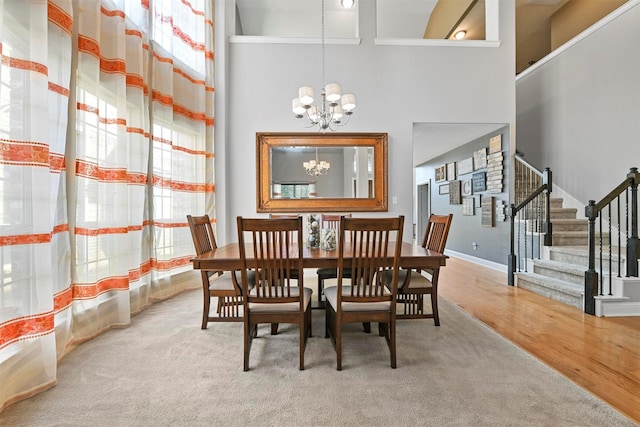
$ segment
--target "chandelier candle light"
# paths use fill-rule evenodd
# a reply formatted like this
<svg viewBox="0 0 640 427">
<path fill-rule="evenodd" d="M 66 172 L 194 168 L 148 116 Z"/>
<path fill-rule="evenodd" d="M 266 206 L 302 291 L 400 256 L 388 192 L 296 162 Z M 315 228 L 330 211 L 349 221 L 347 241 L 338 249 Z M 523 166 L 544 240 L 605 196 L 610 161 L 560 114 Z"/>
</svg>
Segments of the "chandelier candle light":
<svg viewBox="0 0 640 427">
<path fill-rule="evenodd" d="M 356 106 L 356 99 L 354 94 L 346 94 L 342 95 L 340 85 L 337 83 L 324 84 L 325 78 L 324 72 L 325 64 L 324 0 L 322 2 L 322 18 L 321 22 L 322 34 L 321 42 L 322 48 L 322 81 L 324 86 L 321 92 L 319 106 L 313 105 L 314 99 L 314 90 L 309 86 L 304 86 L 299 88 L 298 93 L 298 98 L 293 99 L 292 104 L 292 110 L 296 118 L 301 119 L 306 116 L 310 123 L 308 127 L 318 126 L 319 131 L 324 131 L 328 129 L 334 131 L 340 126 L 345 125 L 348 121 Z"/>
</svg>

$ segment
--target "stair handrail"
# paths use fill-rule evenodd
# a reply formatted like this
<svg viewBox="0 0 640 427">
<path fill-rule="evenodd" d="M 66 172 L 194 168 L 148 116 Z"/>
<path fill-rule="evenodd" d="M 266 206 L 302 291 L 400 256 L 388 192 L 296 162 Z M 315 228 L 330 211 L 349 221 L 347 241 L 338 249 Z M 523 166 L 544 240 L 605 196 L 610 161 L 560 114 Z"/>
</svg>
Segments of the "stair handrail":
<svg viewBox="0 0 640 427">
<path fill-rule="evenodd" d="M 588 250 L 589 256 L 588 269 L 585 273 L 585 285 L 584 294 L 585 300 L 584 313 L 595 315 L 595 297 L 603 292 L 600 285 L 601 279 L 595 268 L 596 260 L 595 248 L 596 244 L 595 223 L 601 213 L 623 194 L 630 194 L 631 201 L 626 198 L 627 203 L 626 210 L 628 219 L 626 221 L 628 234 L 626 242 L 626 277 L 638 277 L 638 261 L 640 257 L 640 240 L 638 236 L 638 184 L 640 184 L 640 174 L 637 167 L 632 167 L 624 180 L 598 202 L 591 199 L 585 209 L 585 215 L 588 220 Z M 602 231 L 599 236 L 600 250 L 600 270 L 602 270 Z M 612 274 L 610 270 L 610 279 Z"/>
<path fill-rule="evenodd" d="M 515 156 L 516 160 L 524 165 L 534 173 L 541 177 L 543 177 L 543 172 L 539 170 L 534 166 L 527 161 L 521 156 L 523 155 L 515 154 Z"/>
<path fill-rule="evenodd" d="M 552 224 L 550 218 L 550 194 L 552 191 L 552 172 L 548 166 L 543 172 L 536 171 L 538 170 L 516 154 L 516 159 L 541 176 L 542 180 L 541 185 L 534 190 L 521 202 L 517 206 L 512 203 L 509 209 L 510 231 L 510 252 L 508 256 L 508 285 L 513 286 L 516 267 L 515 240 L 515 220 L 519 212 L 529 205 L 541 195 L 546 198 L 544 220 L 543 224 L 544 242 L 545 246 L 552 246 Z"/>
</svg>

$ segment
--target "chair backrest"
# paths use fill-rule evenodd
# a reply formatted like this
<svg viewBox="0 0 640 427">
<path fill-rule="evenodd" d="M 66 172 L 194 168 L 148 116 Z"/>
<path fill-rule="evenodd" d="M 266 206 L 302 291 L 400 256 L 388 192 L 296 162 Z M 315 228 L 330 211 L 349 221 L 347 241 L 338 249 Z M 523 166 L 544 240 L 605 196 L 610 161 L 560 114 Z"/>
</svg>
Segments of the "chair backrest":
<svg viewBox="0 0 640 427">
<path fill-rule="evenodd" d="M 247 302 L 287 302 L 302 301 L 299 290 L 303 288 L 303 266 L 302 217 L 288 218 L 252 219 L 239 216 L 237 220 L 239 251 L 243 268 L 241 272 L 243 288 L 243 293 Z M 249 268 L 256 269 L 255 288 L 249 293 L 247 288 L 248 282 L 246 275 Z M 299 276 L 294 279 L 288 271 L 297 270 Z M 246 246 L 250 244 L 253 252 L 248 255 Z M 292 292 L 292 288 L 299 288 Z M 255 260 L 250 264 L 251 259 Z"/>
<path fill-rule="evenodd" d="M 342 215 L 338 214 L 321 214 L 321 219 L 320 223 L 321 225 L 321 229 L 331 229 L 336 230 L 336 233 L 339 233 L 340 229 L 340 218 L 343 217 L 347 218 L 351 218 L 353 216 L 350 214 L 346 214 Z M 352 237 L 349 234 L 348 237 Z"/>
<path fill-rule="evenodd" d="M 190 229 L 194 246 L 196 251 L 196 255 L 201 255 L 212 250 L 217 248 L 217 244 L 209 216 L 205 214 L 202 216 L 195 216 L 187 215 L 187 219 Z M 222 275 L 223 271 L 215 271 L 201 270 L 201 274 L 204 287 L 205 285 L 208 290 L 210 278 L 215 275 Z"/>
<path fill-rule="evenodd" d="M 400 255 L 401 251 L 404 220 L 403 216 L 388 218 L 349 218 L 343 216 L 340 223 L 339 255 L 338 264 L 338 301 L 353 302 L 367 302 L 390 301 L 396 296 Z M 344 268 L 351 269 L 351 294 L 344 294 L 342 288 Z M 385 271 L 392 269 L 392 282 L 390 286 L 392 293 L 385 287 Z M 347 243 L 344 237 L 346 233 L 351 233 L 351 242 Z"/>
<path fill-rule="evenodd" d="M 423 238 L 422 245 L 423 247 L 440 253 L 444 252 L 447 239 L 453 216 L 453 214 L 443 215 L 439 215 L 431 214 L 428 221 Z"/>
<path fill-rule="evenodd" d="M 187 215 L 187 219 L 190 229 L 197 256 L 217 248 L 216 240 L 212 228 L 209 216 L 208 215 L 196 216 Z"/>
</svg>

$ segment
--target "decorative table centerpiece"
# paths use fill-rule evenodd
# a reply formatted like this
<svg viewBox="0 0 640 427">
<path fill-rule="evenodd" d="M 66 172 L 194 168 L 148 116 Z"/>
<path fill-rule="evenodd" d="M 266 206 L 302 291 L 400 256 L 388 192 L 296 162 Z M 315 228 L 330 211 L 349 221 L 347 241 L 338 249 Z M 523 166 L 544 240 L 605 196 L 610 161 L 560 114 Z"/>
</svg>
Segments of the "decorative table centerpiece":
<svg viewBox="0 0 640 427">
<path fill-rule="evenodd" d="M 309 248 L 316 249 L 320 247 L 320 225 L 318 215 L 314 214 L 309 214 L 307 224 L 307 247 Z"/>
</svg>

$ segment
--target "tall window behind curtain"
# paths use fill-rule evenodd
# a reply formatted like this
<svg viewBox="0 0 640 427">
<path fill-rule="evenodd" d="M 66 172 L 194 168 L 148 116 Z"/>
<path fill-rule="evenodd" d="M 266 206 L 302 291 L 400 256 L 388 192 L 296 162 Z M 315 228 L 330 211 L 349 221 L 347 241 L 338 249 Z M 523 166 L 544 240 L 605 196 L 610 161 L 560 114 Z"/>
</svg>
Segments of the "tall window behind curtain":
<svg viewBox="0 0 640 427">
<path fill-rule="evenodd" d="M 0 199 L 0 409 L 17 396 L 27 396 L 56 384 L 56 359 L 63 353 L 68 340 L 71 325 L 70 306 L 71 302 L 70 251 L 66 206 L 65 173 L 65 149 L 69 95 L 72 37 L 71 0 L 56 0 L 32 2 L 5 0 L 0 3 Z"/>
<path fill-rule="evenodd" d="M 154 299 L 168 297 L 190 284 L 173 280 L 174 273 L 189 269 L 194 250 L 186 222 L 186 214 L 208 213 L 213 219 L 213 2 L 199 0 L 0 0 L 0 317 L 0 412 L 6 404 L 49 388 L 56 383 L 56 363 L 72 346 L 114 326 L 130 324 L 131 314 L 141 310 Z"/>
<path fill-rule="evenodd" d="M 73 289 L 74 305 L 74 340 L 86 340 L 108 327 L 129 324 L 130 314 L 146 304 L 149 292 L 150 244 L 144 239 L 146 191 L 149 149 L 149 124 L 145 91 L 144 59 L 147 53 L 144 35 L 125 15 L 125 10 L 111 2 L 96 0 L 81 0 L 76 15 L 78 26 L 78 62 L 77 69 L 75 165 L 76 181 L 75 243 L 76 265 Z"/>
<path fill-rule="evenodd" d="M 161 297 L 175 291 L 175 283 L 168 288 L 170 274 L 190 268 L 189 260 L 193 255 L 193 245 L 186 221 L 186 214 L 211 214 L 213 183 L 205 181 L 213 176 L 206 174 L 208 164 L 212 159 L 212 104 L 213 90 L 211 78 L 206 77 L 207 72 L 212 70 L 213 53 L 212 46 L 213 23 L 210 6 L 205 9 L 205 0 L 154 0 L 152 4 L 152 46 L 153 54 L 151 59 L 153 164 L 153 200 L 154 258 L 153 262 L 154 280 L 153 295 Z"/>
</svg>

